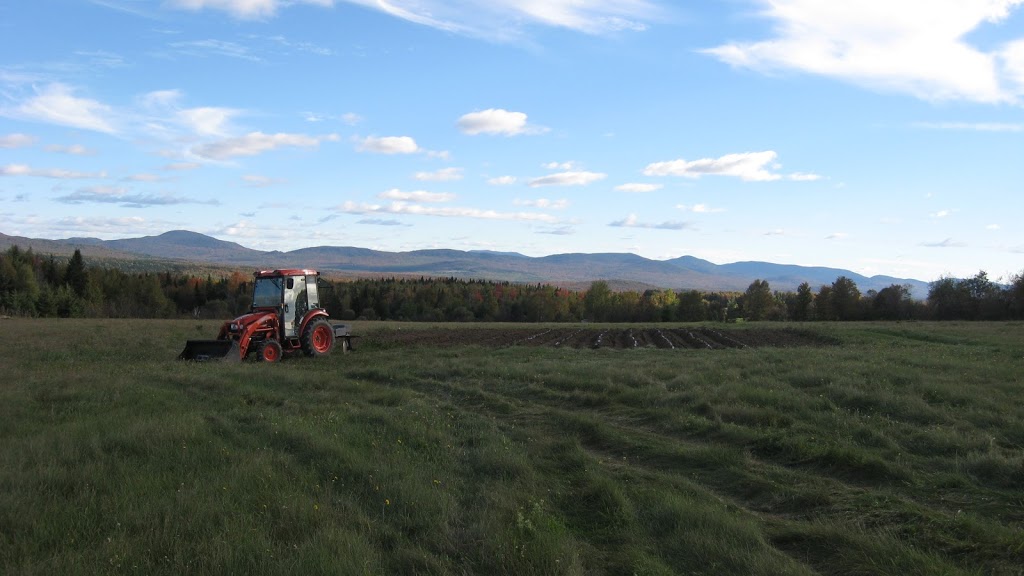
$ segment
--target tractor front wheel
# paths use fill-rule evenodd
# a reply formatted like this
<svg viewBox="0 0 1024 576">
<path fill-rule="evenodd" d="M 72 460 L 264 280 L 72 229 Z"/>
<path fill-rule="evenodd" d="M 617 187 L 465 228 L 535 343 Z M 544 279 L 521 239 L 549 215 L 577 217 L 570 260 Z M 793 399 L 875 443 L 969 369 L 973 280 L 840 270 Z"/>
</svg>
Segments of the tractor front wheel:
<svg viewBox="0 0 1024 576">
<path fill-rule="evenodd" d="M 265 362 L 277 362 L 281 360 L 283 353 L 281 344 L 275 340 L 267 340 L 258 348 L 258 360 Z"/>
<path fill-rule="evenodd" d="M 311 321 L 303 332 L 301 343 L 303 352 L 308 356 L 313 357 L 325 355 L 329 353 L 334 344 L 334 334 L 333 330 L 328 322 L 322 319 L 316 319 Z"/>
</svg>

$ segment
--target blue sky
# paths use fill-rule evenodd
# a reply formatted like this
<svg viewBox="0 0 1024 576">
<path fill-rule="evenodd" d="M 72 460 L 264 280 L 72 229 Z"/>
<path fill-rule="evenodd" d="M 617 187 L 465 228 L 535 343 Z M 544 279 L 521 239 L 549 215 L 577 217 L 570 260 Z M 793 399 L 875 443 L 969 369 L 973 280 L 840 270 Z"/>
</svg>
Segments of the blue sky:
<svg viewBox="0 0 1024 576">
<path fill-rule="evenodd" d="M 513 251 L 533 256 L 570 252 L 630 252 L 659 260 L 688 254 L 720 263 L 750 260 L 846 268 L 857 272 L 932 280 L 944 275 L 1006 277 L 1024 270 L 1024 71 L 1024 0 L 732 0 L 682 3 L 663 0 L 38 0 L 0 3 L 0 233 L 51 239 L 86 236 L 113 239 L 188 229 L 262 250 L 341 245 L 398 251 L 432 248 Z"/>
</svg>

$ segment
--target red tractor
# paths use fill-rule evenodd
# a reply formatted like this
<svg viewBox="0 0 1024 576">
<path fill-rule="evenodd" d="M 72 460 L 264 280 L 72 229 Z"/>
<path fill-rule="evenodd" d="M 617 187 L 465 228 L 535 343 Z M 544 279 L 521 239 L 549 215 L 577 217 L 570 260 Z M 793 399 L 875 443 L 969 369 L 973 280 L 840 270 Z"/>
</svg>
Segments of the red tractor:
<svg viewBox="0 0 1024 576">
<path fill-rule="evenodd" d="M 277 362 L 288 352 L 301 350 L 306 356 L 314 357 L 326 355 L 338 344 L 343 351 L 351 349 L 351 336 L 347 324 L 330 324 L 328 313 L 321 307 L 317 287 L 318 271 L 306 269 L 280 269 L 255 272 L 252 303 L 250 312 L 223 324 L 216 340 L 190 340 L 178 358 L 199 361 L 222 358 L 241 361 L 254 351 L 259 361 Z"/>
</svg>

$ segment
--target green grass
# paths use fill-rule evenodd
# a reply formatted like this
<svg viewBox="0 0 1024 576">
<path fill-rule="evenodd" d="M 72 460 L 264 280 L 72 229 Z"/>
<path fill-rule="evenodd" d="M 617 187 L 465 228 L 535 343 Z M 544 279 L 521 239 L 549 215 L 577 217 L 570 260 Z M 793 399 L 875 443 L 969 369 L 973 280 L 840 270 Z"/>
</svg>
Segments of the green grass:
<svg viewBox="0 0 1024 576">
<path fill-rule="evenodd" d="M 1024 324 L 819 324 L 807 326 L 841 343 L 814 349 L 656 350 L 374 346 L 373 331 L 431 329 L 426 325 L 357 323 L 358 351 L 315 360 L 291 359 L 277 365 L 176 362 L 186 338 L 210 338 L 217 324 L 182 321 L 0 320 L 0 573 L 5 574 L 906 574 L 1022 574 L 1024 560 Z M 446 329 L 469 330 L 499 326 L 445 325 Z"/>
</svg>

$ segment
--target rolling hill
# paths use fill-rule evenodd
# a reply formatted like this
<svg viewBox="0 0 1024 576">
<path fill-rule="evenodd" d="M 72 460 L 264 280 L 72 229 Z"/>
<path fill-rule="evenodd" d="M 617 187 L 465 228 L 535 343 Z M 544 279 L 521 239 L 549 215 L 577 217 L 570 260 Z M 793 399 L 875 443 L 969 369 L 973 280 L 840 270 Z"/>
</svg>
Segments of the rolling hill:
<svg viewBox="0 0 1024 576">
<path fill-rule="evenodd" d="M 67 255 L 80 248 L 84 256 L 112 264 L 148 260 L 155 266 L 163 265 L 176 269 L 189 264 L 243 268 L 310 267 L 332 276 L 414 276 L 467 278 L 530 283 L 547 283 L 581 288 L 596 280 L 608 280 L 613 287 L 635 289 L 654 288 L 695 289 L 707 291 L 743 291 L 756 279 L 767 280 L 775 290 L 793 290 L 804 281 L 815 287 L 831 283 L 841 275 L 852 279 L 862 291 L 879 290 L 892 284 L 909 284 L 915 298 L 925 298 L 929 285 L 923 281 L 885 276 L 868 277 L 843 269 L 789 265 L 764 262 L 739 262 L 721 265 L 690 256 L 661 261 L 626 253 L 574 253 L 535 257 L 512 253 L 439 249 L 402 252 L 387 252 L 355 247 L 318 246 L 284 252 L 249 249 L 239 244 L 184 230 L 174 230 L 159 235 L 106 241 L 94 238 L 71 238 L 60 240 L 31 239 L 0 234 L 0 249 L 14 244 L 46 254 Z"/>
</svg>

